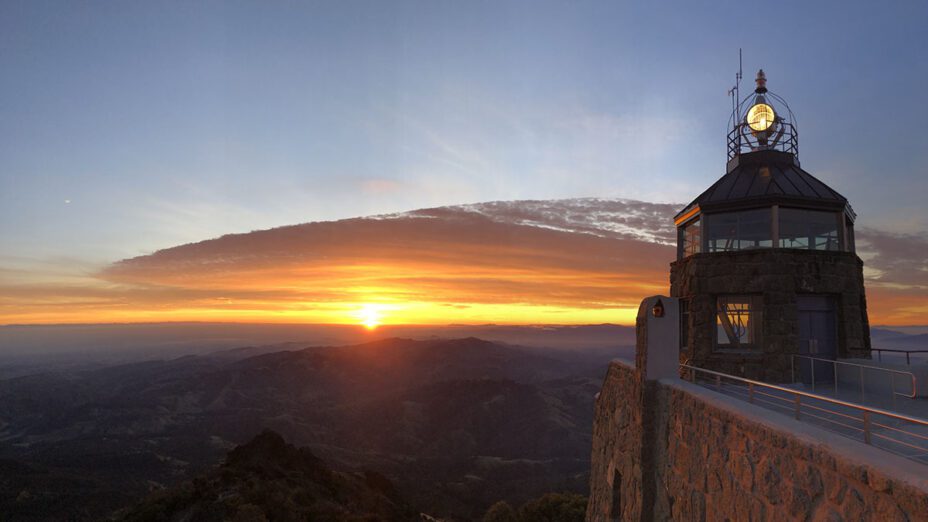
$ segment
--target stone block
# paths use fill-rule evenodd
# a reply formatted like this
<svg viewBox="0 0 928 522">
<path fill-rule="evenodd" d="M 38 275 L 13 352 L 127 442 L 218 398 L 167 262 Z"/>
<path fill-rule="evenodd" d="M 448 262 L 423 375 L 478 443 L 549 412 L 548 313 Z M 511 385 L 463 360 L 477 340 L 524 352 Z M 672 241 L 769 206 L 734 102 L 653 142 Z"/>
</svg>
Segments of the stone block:
<svg viewBox="0 0 928 522">
<path fill-rule="evenodd" d="M 813 497 L 809 492 L 798 486 L 793 486 L 790 490 L 786 504 L 788 512 L 792 519 L 804 519 L 813 504 Z"/>
<path fill-rule="evenodd" d="M 844 517 L 850 520 L 868 520 L 870 512 L 868 507 L 861 492 L 854 488 L 850 487 L 840 507 Z"/>
<path fill-rule="evenodd" d="M 755 483 L 755 466 L 749 455 L 742 455 L 734 460 L 734 468 L 733 472 L 738 486 L 744 491 L 753 492 Z"/>
<path fill-rule="evenodd" d="M 795 473 L 793 476 L 793 481 L 796 486 L 807 492 L 810 498 L 816 498 L 824 493 L 824 486 L 821 472 L 808 462 L 800 462 L 795 464 Z"/>
<path fill-rule="evenodd" d="M 897 504 L 888 497 L 883 494 L 872 499 L 872 511 L 874 520 L 889 522 L 909 522 L 909 518 L 905 515 Z"/>
<path fill-rule="evenodd" d="M 887 492 L 892 490 L 892 481 L 883 474 L 875 472 L 872 470 L 867 470 L 867 483 L 874 491 L 881 492 Z"/>
<path fill-rule="evenodd" d="M 759 474 L 757 487 L 767 502 L 773 505 L 780 504 L 784 499 L 784 492 L 781 486 L 782 477 L 779 468 L 770 459 L 766 459 L 759 467 L 760 471 Z"/>
</svg>

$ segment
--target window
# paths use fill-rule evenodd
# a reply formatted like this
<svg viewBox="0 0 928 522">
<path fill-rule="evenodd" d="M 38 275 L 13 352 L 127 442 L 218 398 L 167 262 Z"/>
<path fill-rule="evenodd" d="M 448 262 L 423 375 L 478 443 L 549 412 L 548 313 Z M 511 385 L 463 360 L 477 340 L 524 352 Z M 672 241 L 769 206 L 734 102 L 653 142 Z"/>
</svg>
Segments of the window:
<svg viewBox="0 0 928 522">
<path fill-rule="evenodd" d="M 701 226 L 700 221 L 698 218 L 684 225 L 682 237 L 683 241 L 683 256 L 685 257 L 701 252 Z"/>
<path fill-rule="evenodd" d="M 772 247 L 771 214 L 771 208 L 713 214 L 709 219 L 707 227 L 709 252 L 722 252 Z"/>
<path fill-rule="evenodd" d="M 719 296 L 717 303 L 717 347 L 723 349 L 760 349 L 759 337 L 761 332 L 762 302 L 762 296 Z"/>
<path fill-rule="evenodd" d="M 787 248 L 836 251 L 840 249 L 839 233 L 838 232 L 839 216 L 833 212 L 788 208 L 779 208 L 779 248 Z"/>
</svg>

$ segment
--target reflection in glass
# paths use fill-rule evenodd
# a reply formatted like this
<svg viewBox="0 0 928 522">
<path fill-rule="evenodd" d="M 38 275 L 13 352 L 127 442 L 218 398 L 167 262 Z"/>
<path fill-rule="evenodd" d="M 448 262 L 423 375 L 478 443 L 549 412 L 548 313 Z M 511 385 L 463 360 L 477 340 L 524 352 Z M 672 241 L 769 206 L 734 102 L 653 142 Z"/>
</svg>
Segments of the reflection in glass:
<svg viewBox="0 0 928 522">
<path fill-rule="evenodd" d="M 720 348 L 752 348 L 759 345 L 757 341 L 758 327 L 760 320 L 760 298 L 755 296 L 719 296 L 717 306 L 717 343 Z"/>
<path fill-rule="evenodd" d="M 771 209 L 765 208 L 752 210 L 720 213 L 712 215 L 708 230 L 708 252 L 722 252 L 772 247 L 771 220 Z"/>
<path fill-rule="evenodd" d="M 836 251 L 840 249 L 840 244 L 838 230 L 838 216 L 833 212 L 788 208 L 779 208 L 779 248 L 787 248 Z"/>
</svg>

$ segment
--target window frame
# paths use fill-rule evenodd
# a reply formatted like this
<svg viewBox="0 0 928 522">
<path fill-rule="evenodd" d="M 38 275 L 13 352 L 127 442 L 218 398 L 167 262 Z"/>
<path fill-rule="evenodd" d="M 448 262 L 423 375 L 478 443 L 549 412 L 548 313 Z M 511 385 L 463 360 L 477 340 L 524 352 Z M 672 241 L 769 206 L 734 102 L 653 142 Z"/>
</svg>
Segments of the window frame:
<svg viewBox="0 0 928 522">
<path fill-rule="evenodd" d="M 701 218 L 698 216 L 681 226 L 682 233 L 681 237 L 682 249 L 682 253 L 683 257 L 688 257 L 702 252 L 702 244 L 703 224 Z"/>
</svg>

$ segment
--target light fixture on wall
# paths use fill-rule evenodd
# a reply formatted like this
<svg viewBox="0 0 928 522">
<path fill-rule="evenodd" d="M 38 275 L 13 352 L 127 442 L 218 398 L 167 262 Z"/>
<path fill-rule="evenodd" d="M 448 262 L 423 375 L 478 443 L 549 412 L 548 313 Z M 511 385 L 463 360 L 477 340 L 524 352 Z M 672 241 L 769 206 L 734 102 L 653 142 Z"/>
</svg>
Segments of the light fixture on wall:
<svg viewBox="0 0 928 522">
<path fill-rule="evenodd" d="M 661 300 L 659 298 L 652 309 L 652 316 L 659 318 L 664 316 L 664 306 Z"/>
</svg>

